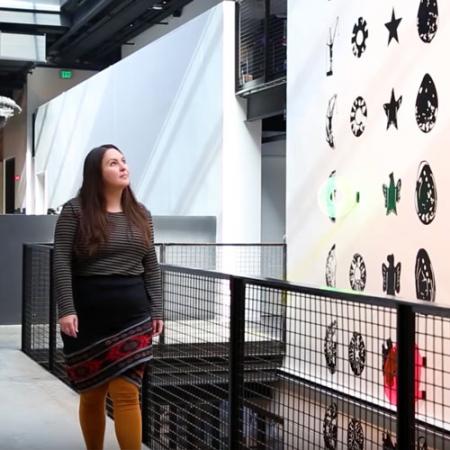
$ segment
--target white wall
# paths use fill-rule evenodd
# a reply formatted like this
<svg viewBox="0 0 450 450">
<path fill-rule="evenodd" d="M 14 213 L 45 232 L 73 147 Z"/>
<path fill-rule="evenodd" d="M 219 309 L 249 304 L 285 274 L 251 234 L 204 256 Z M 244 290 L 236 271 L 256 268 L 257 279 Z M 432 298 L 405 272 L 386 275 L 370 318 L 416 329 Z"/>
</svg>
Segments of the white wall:
<svg viewBox="0 0 450 450">
<path fill-rule="evenodd" d="M 27 83 L 24 88 L 19 104 L 22 108 L 22 113 L 9 120 L 4 130 L 4 158 L 15 157 L 16 175 L 20 175 L 20 181 L 16 183 L 16 191 L 15 208 L 26 208 L 28 214 L 34 213 L 34 203 L 33 188 L 34 184 L 31 153 L 32 149 L 32 115 L 39 106 L 91 76 L 97 72 L 89 71 L 73 70 L 73 79 L 67 80 L 59 79 L 59 69 L 37 67 L 27 77 Z"/>
<path fill-rule="evenodd" d="M 134 189 L 137 195 L 151 210 L 154 215 L 182 215 L 216 216 L 218 221 L 217 237 L 219 241 L 254 242 L 260 239 L 261 170 L 259 149 L 261 137 L 260 124 L 245 124 L 245 104 L 236 98 L 234 90 L 234 60 L 235 2 L 226 1 L 200 15 L 40 108 L 37 119 L 35 173 L 46 172 L 48 206 L 56 208 L 75 194 L 81 182 L 81 170 L 84 157 L 90 148 L 105 143 L 113 143 L 122 148 L 127 157 L 131 170 Z"/>
<path fill-rule="evenodd" d="M 447 274 L 447 251 L 441 244 L 446 241 L 450 216 L 450 203 L 444 200 L 450 183 L 443 168 L 448 165 L 447 145 L 449 134 L 450 65 L 443 62 L 442 55 L 450 38 L 450 3 L 439 4 L 439 29 L 433 41 L 427 45 L 419 38 L 417 27 L 418 4 L 406 0 L 398 1 L 394 6 L 396 16 L 403 19 L 398 28 L 399 43 L 394 39 L 388 44 L 389 33 L 385 25 L 391 19 L 392 5 L 381 6 L 375 3 L 363 6 L 357 1 L 347 2 L 345 8 L 338 2 L 307 2 L 302 0 L 290 2 L 289 18 L 291 22 L 289 46 L 288 89 L 288 212 L 289 275 L 292 280 L 323 285 L 325 280 L 325 262 L 331 246 L 336 243 L 337 259 L 337 288 L 349 288 L 349 263 L 356 252 L 365 258 L 367 273 L 365 292 L 383 294 L 381 267 L 388 254 L 395 254 L 395 263 L 401 262 L 401 297 L 416 298 L 415 275 L 416 256 L 420 248 L 426 248 L 432 262 L 436 283 L 436 301 L 446 303 L 450 301 L 450 280 Z M 360 193 L 360 203 L 333 223 L 327 216 L 326 205 L 320 205 L 317 195 L 333 170 L 348 189 L 353 204 L 356 192 Z M 436 218 L 428 225 L 423 224 L 416 213 L 415 199 L 419 165 L 424 160 L 429 163 L 433 172 L 438 201 Z M 420 84 L 426 73 L 431 75 L 437 88 L 439 104 L 436 123 L 429 133 L 422 132 L 416 123 L 415 106 Z M 363 96 L 368 106 L 366 129 L 360 137 L 354 137 L 350 125 L 350 112 L 356 96 Z M 366 52 L 359 59 L 353 55 L 351 41 L 353 26 L 361 15 L 367 20 L 369 33 Z M 400 199 L 397 204 L 397 213 L 386 213 L 383 184 L 389 185 L 389 175 L 392 171 L 396 182 L 401 179 Z M 325 140 L 326 115 L 329 99 L 336 94 L 337 98 L 333 124 L 336 147 L 332 150 Z M 334 76 L 326 77 L 328 28 L 334 26 L 338 16 L 339 23 L 334 50 Z M 397 99 L 402 95 L 402 102 L 398 112 L 398 130 L 393 124 L 388 128 L 384 105 L 389 103 L 393 88 Z M 311 20 L 298 28 L 306 14 L 320 18 L 320 28 Z M 307 38 L 311 45 L 303 45 Z"/>
<path fill-rule="evenodd" d="M 384 296 L 382 264 L 388 266 L 387 255 L 394 254 L 396 264 L 401 263 L 400 288 L 399 296 L 413 299 L 417 297 L 416 286 L 434 272 L 436 302 L 450 304 L 450 279 L 448 275 L 448 231 L 450 220 L 450 203 L 445 199 L 450 183 L 447 175 L 450 110 L 450 66 L 444 59 L 450 38 L 450 3 L 439 2 L 438 32 L 429 44 L 421 40 L 417 29 L 419 5 L 431 5 L 436 2 L 401 0 L 388 4 L 382 2 L 289 0 L 288 7 L 287 164 L 287 219 L 288 277 L 292 281 L 324 287 L 327 256 L 335 244 L 336 278 L 335 287 L 339 290 L 350 289 L 350 265 L 355 253 L 364 257 L 367 277 L 364 292 Z M 291 317 L 304 318 L 306 326 L 301 335 L 293 331 L 287 334 L 292 346 L 298 345 L 299 353 L 288 357 L 290 368 L 319 383 L 351 392 L 355 389 L 377 403 L 386 404 L 381 351 L 388 338 L 395 342 L 395 314 L 379 308 L 360 308 L 337 301 L 322 302 L 319 298 L 294 298 L 290 300 Z M 429 163 L 435 177 L 423 180 L 437 189 L 437 207 L 435 219 L 426 226 L 419 220 L 415 203 L 419 167 L 424 160 Z M 440 356 L 448 353 L 448 347 L 440 338 L 432 339 L 423 319 L 417 321 L 417 343 L 428 362 L 421 379 L 431 379 L 442 372 L 443 360 Z M 416 116 L 417 95 L 427 93 L 420 86 L 425 74 L 430 74 L 436 87 L 439 103 L 435 125 L 427 134 L 418 127 Z M 417 401 L 417 412 L 438 423 L 448 417 L 448 406 L 434 408 L 433 401 L 438 405 L 449 405 L 450 395 L 447 390 L 427 389 L 425 401 Z M 348 346 L 353 332 L 361 333 L 367 353 L 366 368 L 360 376 L 353 375 L 348 363 Z M 323 341 L 327 328 L 335 319 L 339 349 L 337 372 L 332 376 L 324 364 Z M 364 132 L 357 138 L 351 128 L 351 105 L 359 95 L 365 99 L 368 108 Z M 352 32 L 360 16 L 367 22 L 368 37 L 365 50 L 359 58 L 354 55 L 352 47 Z M 386 209 L 383 185 L 389 186 L 389 174 L 394 173 L 395 186 L 401 178 L 401 188 L 395 212 Z M 396 98 L 403 97 L 397 113 L 397 125 L 388 126 L 386 111 L 394 88 Z M 327 111 L 330 99 L 337 95 L 332 123 L 335 145 L 332 149 L 326 140 Z M 433 268 L 416 271 L 416 259 L 420 248 L 427 250 Z M 327 76 L 329 65 L 327 44 L 338 18 L 338 24 L 333 50 L 333 76 Z M 398 29 L 398 40 L 390 40 L 387 25 L 394 9 L 396 18 L 402 19 Z M 336 183 L 325 200 L 328 176 L 336 170 Z M 433 332 L 449 335 L 448 323 Z M 336 220 L 331 222 L 328 212 L 335 209 Z M 358 32 L 357 43 L 362 45 L 362 32 Z M 434 99 L 428 98 L 423 103 L 428 107 Z M 356 204 L 356 192 L 361 198 Z"/>
<path fill-rule="evenodd" d="M 15 182 L 15 208 L 21 208 L 26 207 L 25 199 L 26 197 L 26 181 L 27 177 L 26 170 L 26 159 L 27 137 L 26 133 L 27 127 L 27 102 L 25 90 L 21 98 L 16 98 L 16 101 L 22 109 L 21 114 L 15 116 L 10 119 L 3 130 L 3 155 L 4 159 L 15 158 L 15 175 L 20 175 L 20 180 Z"/>
<path fill-rule="evenodd" d="M 234 2 L 224 1 L 223 5 L 224 11 L 224 33 L 223 37 L 224 55 L 223 105 L 224 111 L 222 165 L 222 210 L 218 220 L 221 224 L 222 234 L 219 239 L 223 242 L 233 243 L 260 242 L 261 234 L 260 216 L 261 212 L 261 121 L 251 122 L 246 122 L 246 100 L 235 96 L 235 7 Z M 230 260 L 230 267 L 225 263 L 225 270 L 232 270 L 234 263 Z"/>
<path fill-rule="evenodd" d="M 27 92 L 29 108 L 32 114 L 41 105 L 49 101 L 58 95 L 68 90 L 94 75 L 98 72 L 95 71 L 80 70 L 74 69 L 72 71 L 73 75 L 71 79 L 62 79 L 59 74 L 60 70 L 59 68 L 36 67 L 27 77 Z"/>
<path fill-rule="evenodd" d="M 60 78 L 59 73 L 60 69 L 53 68 L 37 67 L 28 75 L 27 82 L 27 95 L 28 99 L 27 120 L 27 167 L 28 167 L 26 179 L 27 184 L 26 195 L 27 210 L 38 214 L 46 213 L 47 209 L 47 204 L 46 193 L 44 189 L 46 182 L 46 175 L 45 171 L 40 172 L 34 170 L 34 162 L 31 156 L 33 131 L 32 115 L 37 112 L 37 108 L 63 92 L 68 90 L 94 75 L 96 71 L 73 70 L 73 75 L 71 79 L 64 79 Z M 40 195 L 34 195 L 34 192 L 40 192 Z"/>
<path fill-rule="evenodd" d="M 139 198 L 150 207 L 154 215 L 217 215 L 220 187 L 216 182 L 219 177 L 219 158 L 221 146 L 222 108 L 221 94 L 222 76 L 222 12 L 220 8 L 208 12 L 105 70 L 40 108 L 37 122 L 36 173 L 47 171 L 48 207 L 58 207 L 75 194 L 80 185 L 84 157 L 91 148 L 106 143 L 113 143 L 123 150 L 129 163 L 134 189 Z"/>
</svg>

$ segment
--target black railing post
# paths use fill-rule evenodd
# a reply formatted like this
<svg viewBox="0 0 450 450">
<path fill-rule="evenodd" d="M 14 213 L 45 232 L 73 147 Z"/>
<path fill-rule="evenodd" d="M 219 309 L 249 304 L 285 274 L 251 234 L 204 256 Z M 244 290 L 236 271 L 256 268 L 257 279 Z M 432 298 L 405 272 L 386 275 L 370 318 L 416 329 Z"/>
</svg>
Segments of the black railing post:
<svg viewBox="0 0 450 450">
<path fill-rule="evenodd" d="M 163 312 L 165 309 L 165 294 L 164 290 L 165 286 L 165 279 L 166 275 L 164 270 L 161 270 L 161 292 L 162 298 Z M 161 244 L 160 249 L 160 265 L 162 264 L 166 264 L 166 246 L 165 244 Z M 159 340 L 158 341 L 159 345 L 163 345 L 165 341 L 165 326 L 159 336 Z"/>
<path fill-rule="evenodd" d="M 159 245 L 160 251 L 160 264 L 165 264 L 166 262 L 166 246 L 165 244 L 161 244 Z"/>
<path fill-rule="evenodd" d="M 27 284 L 27 244 L 23 244 L 22 251 L 22 308 L 21 315 L 22 319 L 21 336 L 21 351 L 28 354 L 29 350 L 29 342 L 26 342 L 26 338 L 30 333 L 30 324 L 27 320 L 26 314 L 27 310 L 27 295 L 28 293 L 26 288 Z"/>
<path fill-rule="evenodd" d="M 57 312 L 56 308 L 54 292 L 53 273 L 53 248 L 49 248 L 49 253 L 49 318 L 49 372 L 54 373 L 55 360 L 56 356 L 57 338 Z"/>
<path fill-rule="evenodd" d="M 398 376 L 397 403 L 397 448 L 404 450 L 414 450 L 415 446 L 415 344 L 415 314 L 411 305 L 399 305 L 397 312 L 397 354 Z"/>
<path fill-rule="evenodd" d="M 239 450 L 242 441 L 243 431 L 243 398 L 244 376 L 244 360 L 245 316 L 245 284 L 243 279 L 239 277 L 230 277 L 230 289 L 231 293 L 230 304 L 230 348 L 229 371 L 230 375 L 229 390 L 229 404 L 228 419 L 229 423 L 228 438 L 228 450 Z"/>
</svg>

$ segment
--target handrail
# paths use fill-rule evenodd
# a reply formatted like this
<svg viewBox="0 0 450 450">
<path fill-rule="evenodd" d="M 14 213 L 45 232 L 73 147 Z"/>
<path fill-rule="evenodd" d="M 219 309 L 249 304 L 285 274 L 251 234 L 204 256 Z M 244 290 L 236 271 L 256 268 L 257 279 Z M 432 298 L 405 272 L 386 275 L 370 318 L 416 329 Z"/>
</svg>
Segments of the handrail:
<svg viewBox="0 0 450 450">
<path fill-rule="evenodd" d="M 211 270 L 200 269 L 167 264 L 160 264 L 162 270 L 165 270 L 180 273 L 187 273 L 195 275 L 228 279 L 232 277 L 239 277 L 243 279 L 245 283 L 262 287 L 283 289 L 295 293 L 310 295 L 366 304 L 387 307 L 396 308 L 401 305 L 407 305 L 413 308 L 415 312 L 426 314 L 434 314 L 440 317 L 445 317 L 450 318 L 450 306 L 437 303 L 432 303 L 420 300 L 413 300 L 389 296 L 377 296 L 361 292 L 357 292 L 332 288 L 318 287 L 281 280 L 272 278 L 254 277 L 243 276 L 239 274 L 227 273 Z"/>
</svg>

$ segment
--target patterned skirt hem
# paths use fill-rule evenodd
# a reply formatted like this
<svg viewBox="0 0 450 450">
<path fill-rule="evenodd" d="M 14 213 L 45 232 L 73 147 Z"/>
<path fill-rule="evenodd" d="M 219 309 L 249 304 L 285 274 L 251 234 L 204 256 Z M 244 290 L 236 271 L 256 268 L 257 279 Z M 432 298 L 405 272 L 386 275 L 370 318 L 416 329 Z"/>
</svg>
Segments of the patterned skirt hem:
<svg viewBox="0 0 450 450">
<path fill-rule="evenodd" d="M 128 326 L 122 331 L 106 339 L 101 339 L 89 345 L 83 350 L 67 355 L 66 353 L 66 370 L 70 383 L 76 391 L 82 392 L 105 383 L 119 376 L 123 376 L 140 387 L 142 383 L 142 370 L 137 370 L 152 358 L 152 338 L 151 321 L 149 317 L 147 320 L 139 322 L 133 326 Z"/>
<path fill-rule="evenodd" d="M 136 365 L 129 367 L 117 372 L 106 378 L 102 379 L 102 380 L 83 389 L 78 388 L 77 386 L 72 383 L 73 388 L 79 393 L 82 393 L 107 383 L 115 378 L 122 377 L 126 379 L 130 382 L 134 384 L 140 389 L 142 388 L 142 377 L 139 381 L 138 377 L 129 374 L 134 368 L 140 366 L 144 367 L 146 363 L 152 360 L 154 356 L 150 356 L 145 359 L 136 363 Z"/>
</svg>

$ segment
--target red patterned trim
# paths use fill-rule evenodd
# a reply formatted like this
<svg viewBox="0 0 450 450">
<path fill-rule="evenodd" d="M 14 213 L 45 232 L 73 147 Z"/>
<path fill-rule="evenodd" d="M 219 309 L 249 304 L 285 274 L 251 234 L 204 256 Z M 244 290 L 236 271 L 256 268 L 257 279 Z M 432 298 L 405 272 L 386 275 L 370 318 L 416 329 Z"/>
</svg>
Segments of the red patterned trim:
<svg viewBox="0 0 450 450">
<path fill-rule="evenodd" d="M 108 379 L 112 377 L 116 374 L 125 372 L 128 368 L 133 367 L 152 357 L 151 344 L 152 340 L 150 327 L 145 327 L 145 332 L 138 326 L 134 331 L 138 331 L 141 333 L 133 335 L 128 329 L 126 333 L 127 337 L 117 335 L 115 339 L 107 341 L 111 345 L 107 346 L 105 340 L 102 344 L 102 351 L 97 351 L 94 357 L 90 355 L 91 349 L 84 354 L 80 352 L 77 356 L 75 364 L 70 364 L 70 358 L 68 358 L 66 369 L 69 379 L 74 386 L 79 389 L 86 389 L 92 384 L 97 384 L 103 379 Z"/>
</svg>

